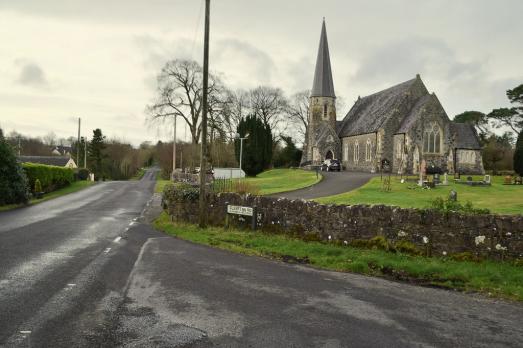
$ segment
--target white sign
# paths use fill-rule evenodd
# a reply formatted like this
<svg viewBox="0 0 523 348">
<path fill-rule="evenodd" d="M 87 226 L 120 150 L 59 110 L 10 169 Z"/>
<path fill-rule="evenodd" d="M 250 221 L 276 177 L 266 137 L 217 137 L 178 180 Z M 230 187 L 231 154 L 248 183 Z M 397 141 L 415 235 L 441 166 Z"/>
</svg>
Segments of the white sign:
<svg viewBox="0 0 523 348">
<path fill-rule="evenodd" d="M 236 206 L 232 205 L 228 205 L 227 208 L 227 213 L 231 214 L 244 215 L 249 216 L 253 216 L 253 208 L 251 207 Z"/>
</svg>

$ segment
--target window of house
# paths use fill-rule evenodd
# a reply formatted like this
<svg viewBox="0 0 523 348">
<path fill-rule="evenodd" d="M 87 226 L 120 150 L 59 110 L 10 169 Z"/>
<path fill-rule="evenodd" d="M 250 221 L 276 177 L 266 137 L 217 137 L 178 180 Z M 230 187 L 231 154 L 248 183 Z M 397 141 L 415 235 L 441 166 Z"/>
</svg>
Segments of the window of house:
<svg viewBox="0 0 523 348">
<path fill-rule="evenodd" d="M 424 131 L 423 143 L 424 145 L 422 150 L 426 153 L 441 153 L 441 132 L 439 127 L 437 123 L 433 123 Z"/>
<path fill-rule="evenodd" d="M 326 118 L 328 117 L 328 106 L 329 105 L 325 104 L 323 106 L 323 117 Z"/>
<path fill-rule="evenodd" d="M 354 147 L 354 151 L 353 158 L 355 163 L 357 163 L 359 160 L 359 143 L 360 142 L 356 141 Z"/>
<path fill-rule="evenodd" d="M 371 161 L 372 157 L 372 147 L 370 139 L 367 139 L 366 146 L 366 157 L 365 155 L 366 161 Z"/>
<path fill-rule="evenodd" d="M 343 159 L 344 161 L 348 161 L 348 149 L 349 151 L 348 143 L 346 143 L 345 145 L 344 143 Z"/>
</svg>

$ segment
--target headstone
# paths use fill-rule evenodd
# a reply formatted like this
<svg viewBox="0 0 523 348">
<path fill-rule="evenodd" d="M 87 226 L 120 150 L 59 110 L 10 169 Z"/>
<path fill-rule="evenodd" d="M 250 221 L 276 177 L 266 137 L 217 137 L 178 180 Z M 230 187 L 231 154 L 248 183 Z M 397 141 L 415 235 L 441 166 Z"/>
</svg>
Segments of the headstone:
<svg viewBox="0 0 523 348">
<path fill-rule="evenodd" d="M 467 177 L 467 182 L 472 182 L 473 180 L 474 179 L 470 176 Z"/>
<path fill-rule="evenodd" d="M 448 173 L 445 172 L 444 175 L 443 185 L 448 185 Z"/>
<path fill-rule="evenodd" d="M 434 184 L 439 184 L 440 182 L 440 178 L 439 174 L 434 174 Z"/>
<path fill-rule="evenodd" d="M 489 175 L 485 175 L 484 180 L 485 183 L 487 184 L 491 184 L 491 176 Z"/>
<path fill-rule="evenodd" d="M 449 200 L 453 201 L 457 201 L 457 192 L 453 190 L 451 190 L 449 194 Z"/>
</svg>

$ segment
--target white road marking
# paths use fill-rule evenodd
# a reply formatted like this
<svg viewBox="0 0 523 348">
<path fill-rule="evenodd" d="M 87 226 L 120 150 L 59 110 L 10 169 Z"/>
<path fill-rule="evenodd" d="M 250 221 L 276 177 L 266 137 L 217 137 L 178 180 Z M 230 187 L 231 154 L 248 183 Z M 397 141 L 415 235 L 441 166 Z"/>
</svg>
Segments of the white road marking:
<svg viewBox="0 0 523 348">
<path fill-rule="evenodd" d="M 31 334 L 32 331 L 27 330 L 23 330 L 19 332 L 22 334 Z"/>
<path fill-rule="evenodd" d="M 115 238 L 113 242 L 118 243 L 121 239 L 121 237 L 119 236 Z"/>
<path fill-rule="evenodd" d="M 73 283 L 72 283 L 67 284 L 68 287 L 73 287 L 77 285 Z"/>
<path fill-rule="evenodd" d="M 112 249 L 110 248 L 106 248 L 104 252 L 107 253 Z"/>
</svg>

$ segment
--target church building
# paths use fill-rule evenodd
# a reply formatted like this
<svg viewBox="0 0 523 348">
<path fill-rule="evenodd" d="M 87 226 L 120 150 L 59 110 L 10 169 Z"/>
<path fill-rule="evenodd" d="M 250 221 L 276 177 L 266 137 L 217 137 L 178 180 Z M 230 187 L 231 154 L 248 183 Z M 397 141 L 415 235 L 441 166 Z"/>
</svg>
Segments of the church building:
<svg viewBox="0 0 523 348">
<path fill-rule="evenodd" d="M 379 171 L 382 161 L 386 160 L 390 165 L 393 173 L 418 174 L 423 159 L 427 166 L 435 166 L 448 173 L 475 174 L 484 174 L 479 138 L 473 125 L 451 122 L 436 94 L 429 93 L 419 74 L 409 80 L 365 97 L 359 97 L 343 120 L 338 121 L 336 111 L 336 97 L 334 89 L 325 21 L 323 22 L 313 84 L 309 101 L 308 129 L 306 135 L 302 160 L 304 164 L 320 164 L 326 159 L 340 159 L 345 170 L 374 172 Z"/>
</svg>

